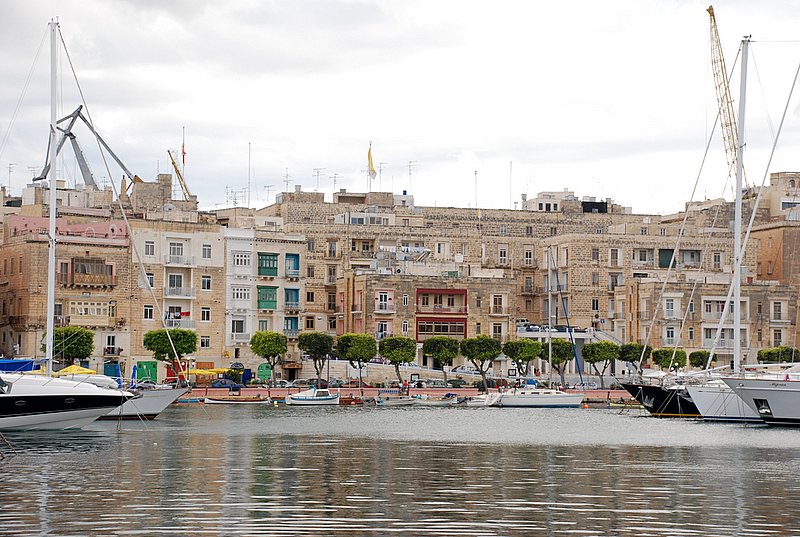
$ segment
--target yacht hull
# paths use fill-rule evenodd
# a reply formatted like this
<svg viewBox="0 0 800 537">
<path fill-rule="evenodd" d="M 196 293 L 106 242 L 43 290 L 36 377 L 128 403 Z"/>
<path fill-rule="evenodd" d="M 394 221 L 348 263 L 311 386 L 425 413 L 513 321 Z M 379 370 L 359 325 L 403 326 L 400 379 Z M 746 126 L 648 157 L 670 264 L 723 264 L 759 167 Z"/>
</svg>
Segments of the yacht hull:
<svg viewBox="0 0 800 537">
<path fill-rule="evenodd" d="M 766 423 L 772 425 L 783 425 L 800 426 L 800 381 L 794 380 L 781 380 L 761 378 L 724 378 L 723 381 Z"/>
<path fill-rule="evenodd" d="M 692 385 L 686 387 L 690 396 L 705 421 L 744 422 L 761 422 L 762 420 L 758 413 L 745 403 L 730 387 L 723 383 L 716 381 L 715 382 L 696 386 Z"/>
<path fill-rule="evenodd" d="M 697 407 L 686 392 L 681 389 L 664 388 L 658 385 L 631 383 L 622 383 L 623 388 L 643 406 L 653 417 L 668 418 L 701 418 L 702 416 Z"/>
</svg>

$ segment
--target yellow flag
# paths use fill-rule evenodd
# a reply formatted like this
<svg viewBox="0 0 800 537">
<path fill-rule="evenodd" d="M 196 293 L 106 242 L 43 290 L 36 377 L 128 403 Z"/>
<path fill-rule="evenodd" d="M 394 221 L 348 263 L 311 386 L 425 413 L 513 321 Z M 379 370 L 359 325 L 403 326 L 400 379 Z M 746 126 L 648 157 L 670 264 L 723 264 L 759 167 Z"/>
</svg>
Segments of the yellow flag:
<svg viewBox="0 0 800 537">
<path fill-rule="evenodd" d="M 376 175 L 377 177 L 377 172 L 374 166 L 371 151 L 371 143 L 368 152 L 368 172 L 371 179 L 375 179 Z"/>
</svg>

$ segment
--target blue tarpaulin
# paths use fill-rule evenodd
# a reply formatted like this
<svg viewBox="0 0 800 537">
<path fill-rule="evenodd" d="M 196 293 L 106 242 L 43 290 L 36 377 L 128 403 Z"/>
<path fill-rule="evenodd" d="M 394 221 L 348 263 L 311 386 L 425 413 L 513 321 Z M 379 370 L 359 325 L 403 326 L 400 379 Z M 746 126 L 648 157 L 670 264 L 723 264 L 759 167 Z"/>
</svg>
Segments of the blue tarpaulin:
<svg viewBox="0 0 800 537">
<path fill-rule="evenodd" d="M 0 359 L 0 371 L 9 372 L 16 372 L 31 371 L 37 368 L 36 362 L 33 360 L 9 359 Z"/>
</svg>

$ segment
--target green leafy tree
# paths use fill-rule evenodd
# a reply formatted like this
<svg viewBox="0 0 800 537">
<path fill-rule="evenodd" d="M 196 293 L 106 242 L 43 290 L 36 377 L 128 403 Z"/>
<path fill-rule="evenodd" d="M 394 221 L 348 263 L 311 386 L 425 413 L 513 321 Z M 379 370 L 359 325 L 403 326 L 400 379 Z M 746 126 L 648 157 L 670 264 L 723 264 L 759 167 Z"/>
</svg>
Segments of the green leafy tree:
<svg viewBox="0 0 800 537">
<path fill-rule="evenodd" d="M 710 352 L 706 350 L 697 350 L 689 353 L 689 362 L 692 367 L 699 368 L 705 368 L 708 362 L 708 359 L 710 355 Z"/>
<path fill-rule="evenodd" d="M 85 360 L 92 354 L 94 347 L 94 332 L 85 328 L 74 326 L 54 327 L 53 352 L 53 356 L 61 358 L 64 363 L 71 364 L 78 360 Z M 42 344 L 41 348 L 42 352 L 46 352 L 46 334 L 42 339 Z"/>
<path fill-rule="evenodd" d="M 155 360 L 173 362 L 173 366 L 181 357 L 195 352 L 197 348 L 197 335 L 195 331 L 186 329 L 177 328 L 169 329 L 169 338 L 164 328 L 150 331 L 145 334 L 143 340 L 143 347 L 153 352 Z M 172 341 L 172 346 L 170 343 L 170 338 Z"/>
<path fill-rule="evenodd" d="M 432 356 L 442 367 L 445 383 L 447 382 L 446 369 L 444 366 L 451 366 L 454 358 L 459 354 L 459 343 L 456 339 L 445 336 L 434 336 L 424 341 L 422 351 L 426 355 Z"/>
<path fill-rule="evenodd" d="M 379 344 L 380 355 L 387 359 L 394 367 L 399 383 L 403 382 L 400 371 L 401 364 L 409 363 L 415 360 L 417 352 L 417 344 L 415 340 L 411 338 L 399 336 L 390 336 L 381 340 Z"/>
<path fill-rule="evenodd" d="M 249 344 L 252 352 L 256 355 L 264 358 L 274 372 L 278 364 L 288 350 L 287 337 L 281 333 L 270 331 L 257 331 L 251 337 Z M 275 382 L 275 376 L 273 375 L 272 381 L 273 387 Z"/>
<path fill-rule="evenodd" d="M 653 361 L 663 369 L 679 369 L 685 366 L 687 362 L 687 358 L 686 353 L 683 349 L 670 347 L 656 349 L 652 353 Z"/>
<path fill-rule="evenodd" d="M 377 346 L 375 338 L 368 334 L 347 333 L 337 337 L 336 350 L 338 356 L 346 359 L 350 362 L 351 366 L 359 370 L 359 380 L 361 377 L 361 372 L 366 363 L 377 355 Z"/>
<path fill-rule="evenodd" d="M 547 345 L 543 345 L 542 357 L 549 362 L 551 366 L 559 374 L 561 385 L 566 385 L 565 375 L 568 363 L 575 358 L 571 341 L 563 339 L 553 339 L 550 343 L 552 347 L 552 354 Z"/>
<path fill-rule="evenodd" d="M 304 332 L 299 335 L 298 342 L 298 347 L 312 358 L 318 381 L 321 377 L 322 371 L 327 360 L 333 349 L 333 337 L 328 334 L 320 332 Z"/>
<path fill-rule="evenodd" d="M 620 360 L 630 364 L 630 367 L 640 370 L 642 363 L 650 359 L 652 351 L 650 346 L 644 346 L 638 343 L 632 342 L 631 343 L 623 344 L 620 348 Z"/>
<path fill-rule="evenodd" d="M 590 364 L 595 373 L 600 379 L 600 388 L 604 390 L 604 375 L 609 365 L 615 360 L 619 358 L 620 352 L 620 346 L 610 341 L 602 341 L 594 343 L 589 343 L 585 344 L 582 350 L 582 355 L 584 362 Z M 598 364 L 602 364 L 602 370 L 598 369 Z"/>
<path fill-rule="evenodd" d="M 501 344 L 496 340 L 485 335 L 481 335 L 474 338 L 468 338 L 461 341 L 460 346 L 461 354 L 469 360 L 481 375 L 484 390 L 488 390 L 487 373 L 492 366 L 492 362 L 498 357 L 501 352 Z"/>
<path fill-rule="evenodd" d="M 511 359 L 519 370 L 520 376 L 528 376 L 530 373 L 530 366 L 533 360 L 540 356 L 543 347 L 541 342 L 527 338 L 521 338 L 516 340 L 510 341 L 503 345 L 503 353 Z"/>
<path fill-rule="evenodd" d="M 759 350 L 757 357 L 759 362 L 764 363 L 769 363 L 792 362 L 797 361 L 800 357 L 797 349 L 787 346 L 782 346 L 778 347 L 773 347 Z"/>
</svg>

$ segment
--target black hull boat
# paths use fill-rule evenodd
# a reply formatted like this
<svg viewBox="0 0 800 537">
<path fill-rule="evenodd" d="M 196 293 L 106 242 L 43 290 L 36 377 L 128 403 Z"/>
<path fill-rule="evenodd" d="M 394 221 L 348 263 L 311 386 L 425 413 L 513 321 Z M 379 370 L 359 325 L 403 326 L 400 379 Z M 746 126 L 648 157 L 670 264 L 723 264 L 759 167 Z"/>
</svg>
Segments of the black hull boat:
<svg viewBox="0 0 800 537">
<path fill-rule="evenodd" d="M 679 385 L 664 387 L 659 385 L 632 383 L 622 383 L 623 388 L 642 405 L 652 416 L 662 418 L 702 418 L 699 411 L 684 387 Z"/>
</svg>

